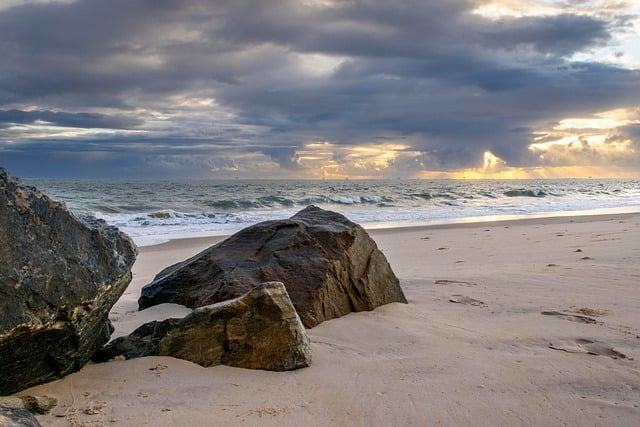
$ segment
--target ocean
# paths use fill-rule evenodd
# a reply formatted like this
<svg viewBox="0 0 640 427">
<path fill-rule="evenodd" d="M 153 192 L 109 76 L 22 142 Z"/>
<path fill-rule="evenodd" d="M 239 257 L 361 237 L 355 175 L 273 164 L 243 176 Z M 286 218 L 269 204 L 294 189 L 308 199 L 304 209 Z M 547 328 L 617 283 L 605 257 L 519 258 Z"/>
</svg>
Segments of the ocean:
<svg viewBox="0 0 640 427">
<path fill-rule="evenodd" d="M 140 246 L 160 243 L 174 238 L 227 235 L 253 224 L 267 220 L 287 218 L 310 204 L 339 212 L 367 228 L 381 228 L 561 215 L 630 212 L 640 212 L 640 179 L 488 180 L 355 180 L 329 181 L 293 180 L 239 180 L 229 181 L 195 180 L 172 181 L 152 180 L 31 180 L 24 182 L 36 186 L 55 200 L 62 201 L 77 215 L 93 215 L 123 230 Z"/>
</svg>

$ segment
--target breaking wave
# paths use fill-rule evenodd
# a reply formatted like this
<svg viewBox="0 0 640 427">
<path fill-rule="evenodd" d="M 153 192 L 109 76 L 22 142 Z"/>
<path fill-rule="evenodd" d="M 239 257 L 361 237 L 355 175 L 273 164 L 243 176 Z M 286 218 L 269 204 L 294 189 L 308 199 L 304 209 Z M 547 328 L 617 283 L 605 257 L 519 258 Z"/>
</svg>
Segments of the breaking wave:
<svg viewBox="0 0 640 427">
<path fill-rule="evenodd" d="M 640 207 L 640 180 L 636 179 L 606 180 L 457 181 L 453 180 L 289 181 L 113 181 L 67 180 L 34 180 L 28 181 L 54 198 L 64 202 L 74 211 L 80 214 L 91 214 L 121 228 L 139 242 L 146 236 L 162 236 L 166 239 L 183 235 L 225 235 L 260 221 L 285 218 L 311 204 L 343 213 L 353 220 L 371 227 L 413 225 L 488 216 L 523 215 L 609 208 Z"/>
</svg>

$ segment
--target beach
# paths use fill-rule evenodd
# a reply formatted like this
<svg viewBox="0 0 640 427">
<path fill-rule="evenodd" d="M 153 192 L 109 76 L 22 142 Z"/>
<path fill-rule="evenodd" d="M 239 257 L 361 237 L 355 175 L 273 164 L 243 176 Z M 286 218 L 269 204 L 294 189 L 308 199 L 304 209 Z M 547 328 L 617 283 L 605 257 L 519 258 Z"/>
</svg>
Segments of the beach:
<svg viewBox="0 0 640 427">
<path fill-rule="evenodd" d="M 312 367 L 290 372 L 254 371 L 223 366 L 204 368 L 189 362 L 166 357 L 151 357 L 89 365 L 63 379 L 25 390 L 20 395 L 46 395 L 58 398 L 58 406 L 48 415 L 37 416 L 43 426 L 174 426 L 180 424 L 198 426 L 512 426 L 603 425 L 638 426 L 640 417 L 640 213 L 591 216 L 561 216 L 519 220 L 371 230 L 371 234 L 397 274 L 409 304 L 395 303 L 328 321 L 308 331 L 313 351 Z M 137 313 L 138 292 L 163 268 L 198 253 L 222 237 L 182 239 L 141 249 L 133 271 L 134 279 L 111 313 L 116 336 L 125 335 L 148 320 L 185 315 L 191 310 L 167 303 Z"/>
</svg>

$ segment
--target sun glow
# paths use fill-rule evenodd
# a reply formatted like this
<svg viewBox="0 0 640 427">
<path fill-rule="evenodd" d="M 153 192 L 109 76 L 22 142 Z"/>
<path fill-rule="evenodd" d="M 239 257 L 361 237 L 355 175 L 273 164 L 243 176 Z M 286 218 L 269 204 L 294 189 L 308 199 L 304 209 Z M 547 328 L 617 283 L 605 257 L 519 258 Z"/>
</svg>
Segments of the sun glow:
<svg viewBox="0 0 640 427">
<path fill-rule="evenodd" d="M 549 5 L 542 1 L 524 0 L 502 0 L 500 1 L 481 2 L 479 6 L 472 10 L 472 13 L 494 21 L 509 17 L 516 18 L 527 16 L 535 16 L 554 15 L 562 13 L 567 8 L 556 8 Z"/>
<path fill-rule="evenodd" d="M 553 169 L 567 173 L 580 174 L 571 176 L 596 176 L 600 177 L 623 176 L 631 177 L 638 175 L 633 165 L 640 163 L 640 154 L 637 149 L 637 143 L 633 135 L 633 129 L 640 125 L 640 109 L 618 109 L 599 113 L 589 117 L 564 119 L 549 128 L 536 131 L 534 141 L 529 147 L 530 153 L 536 157 L 542 169 Z"/>
<path fill-rule="evenodd" d="M 541 155 L 553 148 L 564 148 L 568 150 L 578 150 L 591 149 L 602 153 L 611 152 L 622 152 L 626 151 L 633 152 L 633 143 L 629 137 L 625 138 L 621 132 L 624 127 L 640 124 L 640 110 L 624 110 L 618 109 L 597 114 L 592 117 L 580 118 L 569 118 L 561 120 L 555 125 L 548 129 L 541 129 L 535 132 L 534 142 L 528 148 L 533 152 L 537 152 Z"/>
<path fill-rule="evenodd" d="M 505 161 L 488 150 L 483 153 L 482 166 L 478 168 L 469 168 L 456 171 L 451 174 L 451 178 L 458 179 L 521 179 L 529 177 L 524 169 L 508 166 L 506 161 Z"/>
<path fill-rule="evenodd" d="M 521 14 L 505 5 L 494 3 L 490 3 L 478 7 L 471 12 L 475 14 L 496 21 L 503 17 L 517 17 L 521 16 Z"/>
<path fill-rule="evenodd" d="M 397 163 L 405 159 L 410 159 L 421 154 L 413 150 L 406 144 L 392 142 L 380 144 L 366 143 L 353 146 L 342 145 L 327 141 L 314 141 L 306 144 L 295 152 L 296 164 L 313 178 L 340 179 L 361 179 L 379 177 L 391 172 L 395 172 Z"/>
</svg>

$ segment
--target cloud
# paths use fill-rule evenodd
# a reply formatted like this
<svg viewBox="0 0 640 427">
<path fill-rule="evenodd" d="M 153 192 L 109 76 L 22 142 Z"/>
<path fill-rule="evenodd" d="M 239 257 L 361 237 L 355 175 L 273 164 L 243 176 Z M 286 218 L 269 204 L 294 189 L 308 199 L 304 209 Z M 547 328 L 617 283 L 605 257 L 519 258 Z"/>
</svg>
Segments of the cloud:
<svg viewBox="0 0 640 427">
<path fill-rule="evenodd" d="M 600 113 L 590 118 L 567 118 L 555 124 L 550 128 L 539 131 L 536 142 L 529 147 L 530 154 L 535 157 L 536 163 L 541 166 L 550 167 L 580 167 L 586 170 L 598 168 L 628 175 L 637 174 L 637 166 L 640 162 L 640 115 L 638 110 L 623 110 L 619 109 Z"/>
<path fill-rule="evenodd" d="M 559 15 L 549 16 L 504 17 L 497 21 L 483 22 L 484 26 L 480 32 L 482 42 L 486 43 L 489 47 L 515 51 L 530 50 L 542 54 L 549 54 L 561 56 L 567 56 L 586 48 L 590 48 L 604 44 L 611 38 L 610 27 L 612 23 L 598 17 L 563 13 Z"/>
<path fill-rule="evenodd" d="M 144 121 L 134 118 L 121 116 L 113 116 L 97 113 L 79 113 L 55 112 L 47 110 L 41 111 L 26 111 L 15 109 L 10 110 L 0 110 L 0 128 L 7 127 L 13 124 L 30 124 L 46 122 L 51 125 L 68 127 L 89 128 L 97 128 L 130 129 L 142 125 Z"/>
<path fill-rule="evenodd" d="M 265 175 L 310 176 L 322 166 L 303 159 L 311 144 L 326 140 L 336 149 L 326 165 L 341 173 L 372 176 L 395 176 L 401 173 L 477 167 L 487 150 L 514 167 L 530 167 L 543 163 L 528 149 L 540 132 L 569 117 L 589 117 L 606 110 L 637 108 L 640 97 L 640 72 L 621 63 L 604 62 L 589 54 L 605 46 L 613 48 L 619 34 L 628 33 L 634 17 L 629 8 L 598 3 L 569 2 L 554 8 L 532 1 L 511 2 L 519 7 L 504 14 L 479 14 L 485 2 L 461 0 L 346 1 L 150 0 L 78 0 L 74 2 L 31 2 L 0 8 L 0 163 L 22 167 L 26 158 L 38 161 L 29 153 L 76 153 L 98 173 L 125 173 L 113 165 L 139 162 L 148 176 L 160 176 L 170 170 L 182 175 L 211 176 L 227 173 L 256 173 L 250 162 L 255 161 Z M 393 161 L 376 164 L 359 147 L 375 147 L 397 154 Z M 407 145 L 401 156 L 389 143 Z M 41 160 L 42 175 L 54 164 Z M 109 154 L 89 159 L 88 152 Z"/>
</svg>

